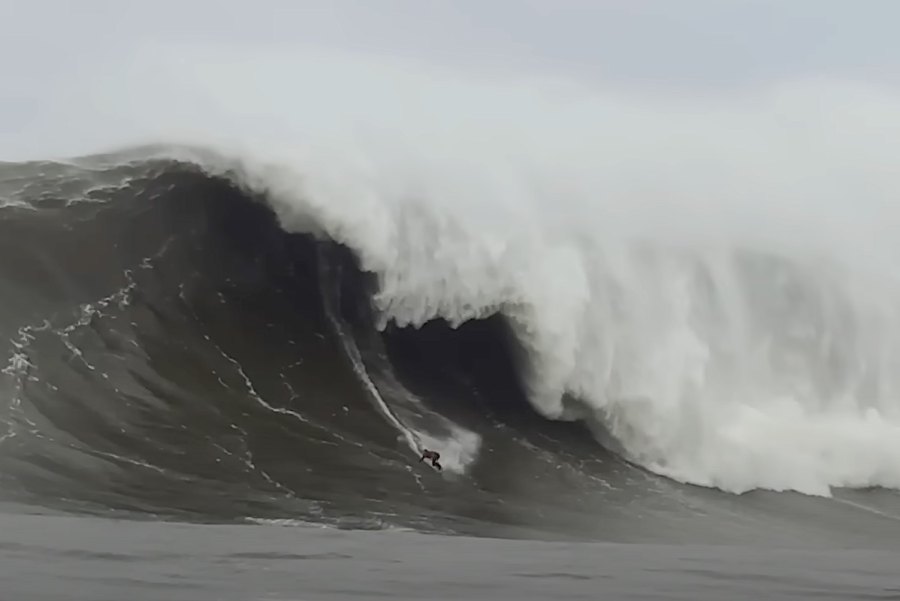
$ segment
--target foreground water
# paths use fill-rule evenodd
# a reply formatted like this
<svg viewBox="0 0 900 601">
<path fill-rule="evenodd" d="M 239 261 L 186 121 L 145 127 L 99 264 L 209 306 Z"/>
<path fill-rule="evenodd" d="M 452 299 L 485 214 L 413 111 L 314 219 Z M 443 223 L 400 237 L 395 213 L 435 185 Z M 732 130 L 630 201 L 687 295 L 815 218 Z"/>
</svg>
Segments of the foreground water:
<svg viewBox="0 0 900 601">
<path fill-rule="evenodd" d="M 315 527 L 267 525 L 200 525 L 123 521 L 96 518 L 0 514 L 0 579 L 3 599 L 27 601 L 77 600 L 104 601 L 181 600 L 185 601 L 399 599 L 513 599 L 517 600 L 580 599 L 756 600 L 761 599 L 900 599 L 897 553 L 874 550 L 826 550 L 724 546 L 620 544 L 525 541 L 428 535 L 401 531 L 346 531 Z"/>
</svg>

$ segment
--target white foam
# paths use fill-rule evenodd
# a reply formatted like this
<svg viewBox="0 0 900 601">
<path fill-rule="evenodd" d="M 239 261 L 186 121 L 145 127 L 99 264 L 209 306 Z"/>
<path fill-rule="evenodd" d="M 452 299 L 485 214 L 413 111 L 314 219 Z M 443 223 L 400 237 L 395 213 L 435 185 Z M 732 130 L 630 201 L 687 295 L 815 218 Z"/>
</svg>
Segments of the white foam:
<svg viewBox="0 0 900 601">
<path fill-rule="evenodd" d="M 501 310 L 509 316 L 532 359 L 528 379 L 533 407 L 550 418 L 587 418 L 614 436 L 631 458 L 677 479 L 739 492 L 758 487 L 827 495 L 831 486 L 900 486 L 900 288 L 895 262 L 898 255 L 900 123 L 897 92 L 838 82 L 792 82 L 736 97 L 650 98 L 557 83 L 470 81 L 407 64 L 375 64 L 371 61 L 184 48 L 154 48 L 138 60 L 140 80 L 95 86 L 94 104 L 116 123 L 144 123 L 128 136 L 146 133 L 209 146 L 230 158 L 209 166 L 237 171 L 241 183 L 269 195 L 286 229 L 324 233 L 351 246 L 382 281 L 377 301 L 386 318 L 416 325 L 440 315 L 455 323 Z M 564 392 L 581 398 L 581 406 L 563 406 Z"/>
</svg>

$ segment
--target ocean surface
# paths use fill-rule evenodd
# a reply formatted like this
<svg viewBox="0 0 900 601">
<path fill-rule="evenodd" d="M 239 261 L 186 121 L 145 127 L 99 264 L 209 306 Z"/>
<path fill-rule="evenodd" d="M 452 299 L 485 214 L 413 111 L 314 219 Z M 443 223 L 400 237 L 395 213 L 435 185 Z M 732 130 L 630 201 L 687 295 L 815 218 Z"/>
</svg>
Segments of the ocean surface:
<svg viewBox="0 0 900 601">
<path fill-rule="evenodd" d="M 197 147 L 138 147 L 109 154 L 0 165 L 0 577 L 0 598 L 21 600 L 218 599 L 900 599 L 900 477 L 894 336 L 896 328 L 818 264 L 745 249 L 709 260 L 681 247 L 674 255 L 644 243 L 611 249 L 583 239 L 575 251 L 552 239 L 532 252 L 567 258 L 542 267 L 510 258 L 517 240 L 475 239 L 463 221 L 405 204 L 387 236 L 375 231 L 385 224 L 322 204 L 294 205 L 246 165 Z M 440 451 L 443 472 L 417 460 L 425 447 Z M 573 284 L 572 261 L 583 271 Z"/>
</svg>

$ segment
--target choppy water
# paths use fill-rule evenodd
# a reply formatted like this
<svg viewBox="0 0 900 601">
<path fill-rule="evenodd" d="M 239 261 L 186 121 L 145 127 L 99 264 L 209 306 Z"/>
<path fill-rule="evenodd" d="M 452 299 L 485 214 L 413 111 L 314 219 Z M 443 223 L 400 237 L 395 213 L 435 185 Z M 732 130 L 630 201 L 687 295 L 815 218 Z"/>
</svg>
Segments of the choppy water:
<svg viewBox="0 0 900 601">
<path fill-rule="evenodd" d="M 661 599 L 672 600 L 761 599 L 898 599 L 897 554 L 875 551 L 762 549 L 754 547 L 723 547 L 568 543 L 438 536 L 389 531 L 367 532 L 280 526 L 180 525 L 87 518 L 0 516 L 5 540 L 0 545 L 0 573 L 6 598 L 28 600 L 145 600 L 168 599 L 205 601 L 258 600 L 338 600 L 379 598 L 444 600 L 459 599 Z"/>
</svg>

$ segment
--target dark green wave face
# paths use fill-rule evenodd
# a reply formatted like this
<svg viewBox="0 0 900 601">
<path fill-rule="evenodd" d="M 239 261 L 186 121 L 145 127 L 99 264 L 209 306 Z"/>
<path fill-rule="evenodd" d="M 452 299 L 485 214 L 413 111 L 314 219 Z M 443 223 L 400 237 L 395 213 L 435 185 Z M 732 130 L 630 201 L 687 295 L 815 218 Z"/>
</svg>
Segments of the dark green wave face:
<svg viewBox="0 0 900 601">
<path fill-rule="evenodd" d="M 292 520 L 358 528 L 398 527 L 477 535 L 639 541 L 795 541 L 798 531 L 809 544 L 870 539 L 888 523 L 874 514 L 847 520 L 834 518 L 849 506 L 825 499 L 763 493 L 742 497 L 680 485 L 637 468 L 602 447 L 586 424 L 544 420 L 528 404 L 519 375 L 522 355 L 501 315 L 470 321 L 457 328 L 436 320 L 420 328 L 376 327 L 371 298 L 379 285 L 344 245 L 282 230 L 264 197 L 251 197 L 227 180 L 208 175 L 196 164 L 130 154 L 88 158 L 76 164 L 34 163 L 0 165 L 0 338 L 3 355 L 0 395 L 0 500 L 29 510 L 207 522 Z M 418 459 L 426 447 L 440 451 L 443 472 Z M 874 500 L 889 508 L 895 499 L 887 492 Z"/>
<path fill-rule="evenodd" d="M 11 340 L 3 375 L 4 431 L 0 464 L 6 498 L 70 511 L 109 512 L 209 521 L 280 518 L 378 526 L 384 523 L 452 529 L 485 523 L 528 527 L 541 521 L 501 502 L 506 493 L 524 498 L 540 471 L 512 472 L 521 462 L 513 428 L 517 421 L 537 434 L 545 423 L 530 413 L 519 387 L 499 317 L 454 330 L 437 322 L 417 330 L 375 331 L 369 308 L 370 279 L 359 271 L 350 252 L 333 244 L 283 232 L 262 198 L 252 198 L 189 164 L 147 160 L 89 169 L 53 164 L 6 166 L 3 183 L 14 202 L 0 213 L 3 283 L 8 296 L 2 315 L 2 338 Z M 406 444 L 404 432 L 412 432 L 413 448 L 424 448 L 430 439 L 444 448 L 456 433 L 475 446 L 491 440 L 496 459 L 467 469 L 454 462 L 453 450 L 444 450 L 445 472 L 437 473 Z M 598 450 L 581 429 L 562 425 L 546 440 L 561 449 L 557 435 Z"/>
</svg>

